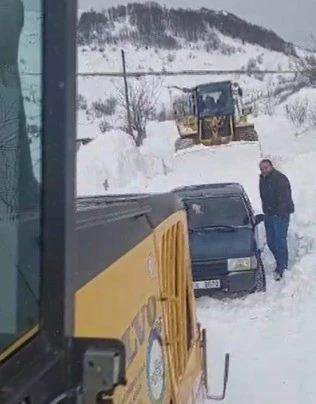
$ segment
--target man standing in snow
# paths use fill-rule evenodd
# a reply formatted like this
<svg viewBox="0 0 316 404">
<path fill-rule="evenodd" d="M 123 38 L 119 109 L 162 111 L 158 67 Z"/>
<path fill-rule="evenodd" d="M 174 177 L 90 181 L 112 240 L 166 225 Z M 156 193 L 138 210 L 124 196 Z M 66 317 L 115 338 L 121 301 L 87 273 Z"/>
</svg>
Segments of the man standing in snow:
<svg viewBox="0 0 316 404">
<path fill-rule="evenodd" d="M 259 168 L 261 172 L 259 184 L 261 201 L 262 201 L 262 208 L 264 215 L 264 221 L 268 246 L 274 257 L 276 262 L 276 268 L 274 272 L 274 278 L 279 281 L 282 277 L 284 272 L 288 267 L 288 253 L 287 236 L 290 219 L 290 215 L 294 212 L 294 204 L 292 198 L 292 194 L 290 182 L 286 176 L 274 168 L 272 163 L 269 159 L 265 159 L 260 162 Z"/>
</svg>

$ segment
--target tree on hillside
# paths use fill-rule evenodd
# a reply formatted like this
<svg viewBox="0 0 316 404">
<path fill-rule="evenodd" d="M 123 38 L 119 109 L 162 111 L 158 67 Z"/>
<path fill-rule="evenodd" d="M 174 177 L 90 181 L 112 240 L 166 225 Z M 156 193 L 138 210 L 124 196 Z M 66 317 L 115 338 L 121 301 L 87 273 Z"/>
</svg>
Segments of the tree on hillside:
<svg viewBox="0 0 316 404">
<path fill-rule="evenodd" d="M 91 11 L 82 13 L 78 22 L 78 30 L 77 28 L 78 36 L 78 44 L 81 45 L 90 44 L 94 40 L 99 37 L 104 33 L 105 28 L 109 28 L 109 22 L 107 17 L 102 13 L 96 12 L 92 9 Z"/>
<path fill-rule="evenodd" d="M 316 40 L 315 36 L 311 33 L 311 45 L 309 49 L 301 50 L 302 54 L 301 56 L 291 57 L 291 68 L 295 70 L 299 79 L 307 85 L 310 86 L 316 86 Z"/>
<path fill-rule="evenodd" d="M 292 59 L 292 65 L 295 70 L 298 74 L 299 77 L 305 81 L 307 85 L 312 86 L 316 85 L 316 56 L 312 54 L 305 54 L 304 56 Z"/>
<path fill-rule="evenodd" d="M 162 80 L 159 76 L 154 78 L 143 77 L 138 79 L 132 83 L 130 83 L 128 88 L 129 94 L 131 121 L 133 132 L 133 138 L 137 146 L 141 146 L 146 136 L 146 127 L 147 121 L 155 116 L 157 103 L 162 85 Z M 125 89 L 123 84 L 116 86 L 116 95 L 118 104 L 121 108 L 122 113 L 121 117 L 124 122 L 124 130 L 128 133 L 128 123 L 126 103 L 125 93 Z"/>
</svg>

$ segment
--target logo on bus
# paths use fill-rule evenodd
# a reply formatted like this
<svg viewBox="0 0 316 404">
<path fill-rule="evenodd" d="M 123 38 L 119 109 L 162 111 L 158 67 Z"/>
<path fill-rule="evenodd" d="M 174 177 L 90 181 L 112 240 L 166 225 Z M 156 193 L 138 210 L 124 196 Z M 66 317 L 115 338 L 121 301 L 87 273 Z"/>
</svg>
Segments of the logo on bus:
<svg viewBox="0 0 316 404">
<path fill-rule="evenodd" d="M 162 403 L 164 396 L 166 385 L 166 372 L 164 356 L 162 341 L 159 326 L 154 326 L 151 330 L 149 337 L 149 342 L 147 352 L 147 381 L 150 399 L 152 404 L 158 404 Z"/>
</svg>

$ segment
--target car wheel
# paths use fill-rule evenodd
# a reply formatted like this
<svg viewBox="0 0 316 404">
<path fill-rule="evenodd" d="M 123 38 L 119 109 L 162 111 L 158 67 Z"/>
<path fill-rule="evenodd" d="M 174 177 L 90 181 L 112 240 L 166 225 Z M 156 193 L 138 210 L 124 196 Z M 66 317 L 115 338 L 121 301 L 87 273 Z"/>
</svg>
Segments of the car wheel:
<svg viewBox="0 0 316 404">
<path fill-rule="evenodd" d="M 263 263 L 261 259 L 261 257 L 258 258 L 259 263 L 258 265 L 258 269 L 256 273 L 256 279 L 255 292 L 266 292 L 266 280 L 265 271 Z"/>
</svg>

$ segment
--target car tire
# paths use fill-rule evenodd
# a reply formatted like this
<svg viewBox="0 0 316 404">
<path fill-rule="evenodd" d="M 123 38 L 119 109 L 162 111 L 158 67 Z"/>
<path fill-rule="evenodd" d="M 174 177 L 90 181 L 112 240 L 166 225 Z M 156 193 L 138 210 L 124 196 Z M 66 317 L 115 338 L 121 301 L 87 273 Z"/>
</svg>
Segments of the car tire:
<svg viewBox="0 0 316 404">
<path fill-rule="evenodd" d="M 258 269 L 256 273 L 256 282 L 254 292 L 266 292 L 266 278 L 264 266 L 262 260 L 260 256 L 259 255 L 258 262 Z"/>
</svg>

